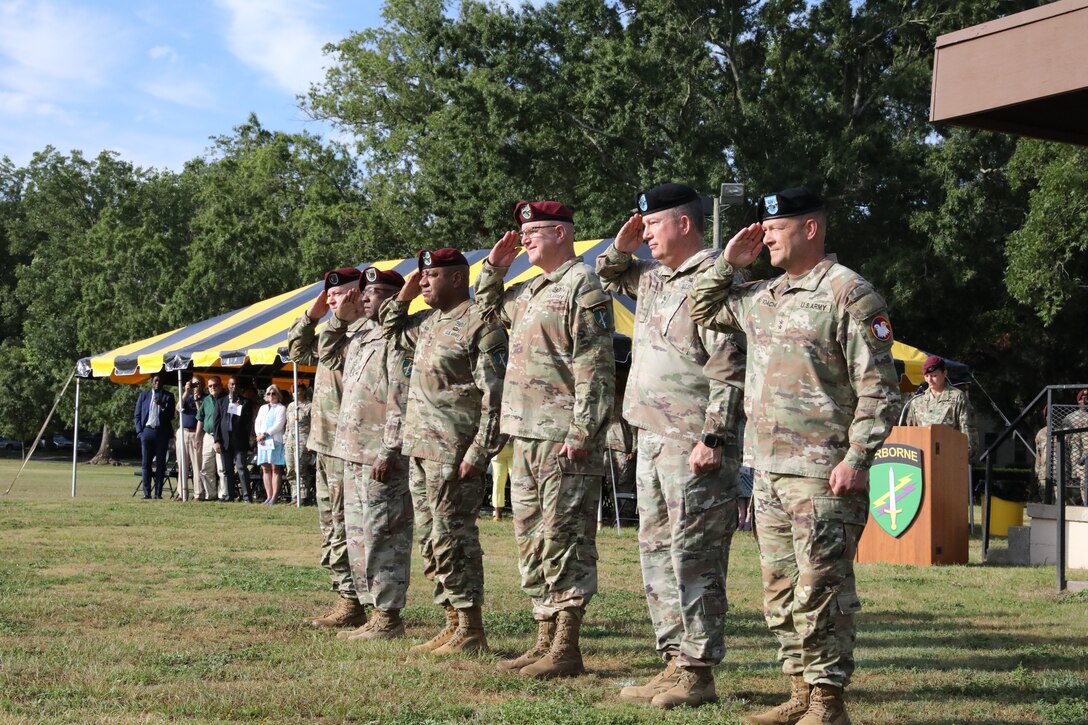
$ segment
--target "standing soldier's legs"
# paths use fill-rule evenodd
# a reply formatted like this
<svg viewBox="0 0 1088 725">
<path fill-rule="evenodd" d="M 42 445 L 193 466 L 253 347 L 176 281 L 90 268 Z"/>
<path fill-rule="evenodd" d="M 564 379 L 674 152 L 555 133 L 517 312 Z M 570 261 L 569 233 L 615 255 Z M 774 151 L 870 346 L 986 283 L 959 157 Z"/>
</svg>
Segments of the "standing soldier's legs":
<svg viewBox="0 0 1088 725">
<path fill-rule="evenodd" d="M 317 453 L 317 499 L 320 525 L 323 538 L 321 564 L 331 573 L 332 589 L 340 595 L 333 610 L 321 617 L 307 620 L 310 624 L 320 627 L 357 627 L 366 623 L 365 609 L 357 598 L 346 551 L 346 539 L 344 523 L 344 464 L 342 460 L 326 454 Z"/>
<path fill-rule="evenodd" d="M 637 481 L 640 521 L 639 540 L 641 564 L 648 605 L 657 638 L 657 649 L 670 666 L 647 686 L 625 688 L 620 697 L 630 701 L 652 702 L 657 706 L 697 705 L 716 699 L 710 668 L 722 661 L 725 652 L 724 621 L 727 609 L 726 580 L 730 543 L 736 527 L 736 506 L 738 491 L 736 450 L 723 453 L 722 467 L 712 473 L 693 475 L 688 464 L 692 444 L 642 430 L 640 438 Z M 698 671 L 690 683 L 682 682 L 684 670 Z"/>
<path fill-rule="evenodd" d="M 316 476 L 317 454 L 311 451 L 305 451 L 300 454 L 300 483 L 304 496 L 304 501 L 308 501 L 312 503 L 316 503 Z"/>
<path fill-rule="evenodd" d="M 862 609 L 854 587 L 853 560 L 868 511 L 868 497 L 862 495 L 834 496 L 827 480 L 758 472 L 755 481 L 756 527 L 763 577 L 765 618 L 780 644 L 779 658 L 787 675 L 802 674 L 809 685 L 823 684 L 844 689 L 849 683 L 854 669 L 855 613 Z"/>
<path fill-rule="evenodd" d="M 317 452 L 316 484 L 319 520 L 323 538 L 321 565 L 329 571 L 333 590 L 338 592 L 343 598 L 356 599 L 355 589 L 352 577 L 346 549 L 346 535 L 344 522 L 343 461 L 330 455 Z"/>
<path fill-rule="evenodd" d="M 370 467 L 345 460 L 343 464 L 343 520 L 346 554 L 357 599 L 363 605 L 373 606 L 374 602 L 367 589 L 366 556 L 366 541 L 365 526 L 367 485 L 363 477 L 371 474 Z"/>
<path fill-rule="evenodd" d="M 433 521 L 431 505 L 428 498 L 427 474 L 425 467 L 427 461 L 414 457 L 409 459 L 409 489 L 411 494 L 414 514 L 414 539 L 420 553 L 423 565 L 423 573 L 426 579 L 433 583 L 435 579 L 435 565 L 431 540 Z"/>
<path fill-rule="evenodd" d="M 520 670 L 523 675 L 545 678 L 584 672 L 578 641 L 582 618 L 588 603 L 597 590 L 596 511 L 603 475 L 603 459 L 598 451 L 591 451 L 584 461 L 574 462 L 558 456 L 563 443 L 514 438 L 512 498 L 523 590 L 532 597 L 534 618 L 541 622 L 555 621 L 555 635 L 546 654 Z M 538 646 L 543 638 L 543 629 L 538 634 Z M 531 656 L 533 649 L 518 660 Z"/>
<path fill-rule="evenodd" d="M 363 631 L 355 633 L 349 639 L 390 639 L 404 636 L 405 628 L 399 614 L 405 605 L 410 576 L 413 518 L 412 500 L 409 488 L 407 459 L 397 455 L 383 483 L 373 480 L 373 468 L 368 464 L 347 463 L 346 468 L 362 498 L 362 540 L 356 547 L 356 557 L 361 549 L 363 579 L 356 577 L 356 586 L 361 593 L 360 600 L 374 605 L 374 619 Z M 359 571 L 356 561 L 352 562 L 353 573 Z"/>
<path fill-rule="evenodd" d="M 299 487 L 296 481 L 295 452 L 295 447 L 293 441 L 285 440 L 284 447 L 284 457 L 285 463 L 283 475 L 283 481 L 290 487 L 293 492 L 293 499 L 299 498 Z"/>
</svg>

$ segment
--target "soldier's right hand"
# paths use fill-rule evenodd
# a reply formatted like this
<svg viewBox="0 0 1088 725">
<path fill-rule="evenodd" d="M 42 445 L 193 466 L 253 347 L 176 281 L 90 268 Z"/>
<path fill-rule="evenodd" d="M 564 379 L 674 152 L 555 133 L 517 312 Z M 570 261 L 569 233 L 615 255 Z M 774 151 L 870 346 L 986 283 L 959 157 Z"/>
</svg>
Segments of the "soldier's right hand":
<svg viewBox="0 0 1088 725">
<path fill-rule="evenodd" d="M 631 216 L 616 235 L 614 241 L 614 245 L 619 251 L 631 254 L 638 250 L 644 240 L 643 236 L 644 226 L 641 214 L 636 213 Z"/>
<path fill-rule="evenodd" d="M 744 268 L 751 264 L 759 255 L 763 248 L 763 228 L 758 222 L 741 229 L 726 245 L 722 255 L 726 262 L 736 268 Z"/>
<path fill-rule="evenodd" d="M 420 279 L 421 271 L 417 268 L 404 277 L 405 281 L 403 286 L 397 295 L 397 299 L 403 302 L 409 302 L 413 300 L 421 294 Z"/>
<path fill-rule="evenodd" d="M 493 247 L 488 256 L 488 261 L 492 266 L 507 268 L 512 265 L 520 250 L 520 234 L 516 231 L 510 230 L 505 233 Z"/>
<path fill-rule="evenodd" d="M 327 301 L 327 290 L 322 290 L 317 296 L 308 310 L 306 314 L 311 320 L 318 320 L 325 316 L 329 309 Z"/>
</svg>

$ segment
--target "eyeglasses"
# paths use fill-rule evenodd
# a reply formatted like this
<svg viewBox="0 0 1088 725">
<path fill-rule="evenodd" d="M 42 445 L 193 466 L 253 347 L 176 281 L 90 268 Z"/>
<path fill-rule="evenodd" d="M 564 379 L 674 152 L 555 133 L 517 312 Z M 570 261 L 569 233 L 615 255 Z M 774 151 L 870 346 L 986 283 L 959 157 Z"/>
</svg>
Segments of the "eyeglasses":
<svg viewBox="0 0 1088 725">
<path fill-rule="evenodd" d="M 546 226 L 536 227 L 528 229 L 524 229 L 517 234 L 522 241 L 528 239 L 536 235 L 541 234 L 546 230 L 559 228 L 559 225 L 548 225 Z"/>
</svg>

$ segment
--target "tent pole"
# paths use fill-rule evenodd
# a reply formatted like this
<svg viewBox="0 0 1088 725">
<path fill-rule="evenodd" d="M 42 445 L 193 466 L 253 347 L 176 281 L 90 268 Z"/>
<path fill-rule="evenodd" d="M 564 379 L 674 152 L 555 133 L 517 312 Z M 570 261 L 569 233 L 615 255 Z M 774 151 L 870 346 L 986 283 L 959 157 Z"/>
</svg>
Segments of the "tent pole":
<svg viewBox="0 0 1088 725">
<path fill-rule="evenodd" d="M 72 468 L 71 493 L 71 497 L 76 498 L 77 480 L 77 462 L 79 435 L 79 415 L 80 393 L 80 379 L 76 377 L 74 417 L 73 447 Z"/>
<path fill-rule="evenodd" d="M 183 502 L 187 501 L 187 461 L 188 457 L 186 449 L 187 443 L 185 436 L 184 425 L 179 416 L 179 423 L 178 436 L 175 438 L 178 444 L 178 448 L 176 457 L 179 465 L 179 478 L 180 498 Z M 183 407 L 182 402 L 183 389 L 182 378 L 182 370 L 180 367 L 177 372 L 178 376 L 178 405 L 179 409 Z M 195 474 L 194 476 L 194 488 L 195 486 Z"/>
<path fill-rule="evenodd" d="M 62 398 L 72 380 L 75 376 L 75 370 L 74 368 L 68 379 L 63 386 L 45 420 L 24 459 L 19 470 L 8 487 L 3 494 L 7 496 L 27 465 L 38 445 Z"/>
<path fill-rule="evenodd" d="M 299 405 L 298 396 L 298 376 L 297 363 L 292 359 L 293 391 L 296 410 L 293 423 L 295 444 L 293 450 L 295 481 L 295 492 L 296 508 L 301 508 L 302 503 L 301 478 L 299 467 L 300 463 L 299 417 L 298 412 Z"/>
</svg>

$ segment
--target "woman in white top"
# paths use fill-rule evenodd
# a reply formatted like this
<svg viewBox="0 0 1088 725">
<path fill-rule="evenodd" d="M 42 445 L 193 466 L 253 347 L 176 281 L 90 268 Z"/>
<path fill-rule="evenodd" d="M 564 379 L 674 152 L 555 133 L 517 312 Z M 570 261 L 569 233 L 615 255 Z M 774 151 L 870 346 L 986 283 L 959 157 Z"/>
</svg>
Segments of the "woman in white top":
<svg viewBox="0 0 1088 725">
<path fill-rule="evenodd" d="M 258 447 L 257 461 L 262 470 L 265 493 L 269 496 L 263 503 L 269 505 L 276 504 L 282 480 L 282 471 L 285 464 L 284 449 L 284 433 L 286 425 L 286 408 L 281 402 L 282 394 L 276 385 L 271 385 L 265 390 L 266 404 L 262 405 L 257 414 L 254 426 Z"/>
</svg>

